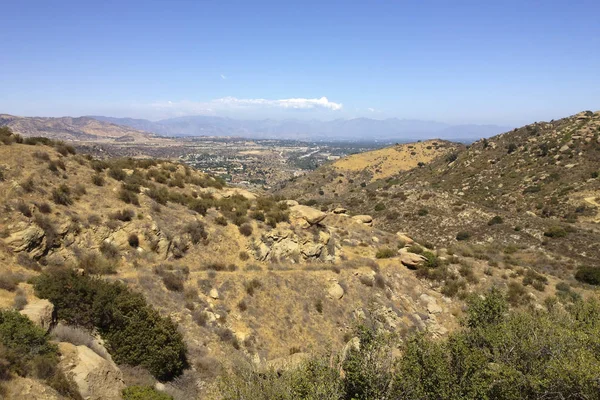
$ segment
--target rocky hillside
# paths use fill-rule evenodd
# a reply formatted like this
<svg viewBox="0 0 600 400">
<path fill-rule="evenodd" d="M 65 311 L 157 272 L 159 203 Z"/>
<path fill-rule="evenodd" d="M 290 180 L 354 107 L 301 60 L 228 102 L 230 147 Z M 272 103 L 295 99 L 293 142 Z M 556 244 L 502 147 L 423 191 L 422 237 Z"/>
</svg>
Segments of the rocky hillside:
<svg viewBox="0 0 600 400">
<path fill-rule="evenodd" d="M 540 261 L 540 269 L 568 275 L 577 265 L 598 265 L 600 232 L 598 228 L 598 198 L 600 194 L 600 141 L 600 113 L 584 112 L 557 121 L 536 123 L 487 139 L 481 140 L 466 148 L 456 148 L 442 156 L 408 170 L 372 180 L 365 179 L 346 184 L 343 191 L 319 188 L 334 188 L 345 178 L 331 174 L 331 167 L 324 167 L 296 181 L 288 182 L 277 193 L 286 196 L 293 195 L 303 202 L 328 210 L 341 206 L 358 213 L 373 215 L 375 226 L 388 231 L 409 231 L 421 240 L 446 246 L 467 242 L 486 247 L 492 246 L 537 249 L 555 260 L 551 263 Z M 315 188 L 312 182 L 318 182 L 319 186 Z M 366 166 L 366 171 L 375 166 Z"/>
<path fill-rule="evenodd" d="M 70 145 L 38 139 L 23 140 L 3 129 L 0 138 L 0 302 L 0 389 L 7 398 L 63 398 L 118 399 L 124 393 L 162 392 L 179 399 L 219 397 L 219 375 L 243 361 L 257 369 L 285 369 L 315 354 L 342 351 L 353 339 L 357 325 L 367 323 L 380 331 L 402 336 L 414 331 L 425 331 L 439 339 L 458 328 L 468 294 L 498 287 L 505 291 L 512 308 L 531 304 L 540 307 L 550 298 L 568 304 L 591 290 L 573 279 L 572 273 L 547 275 L 539 265 L 555 265 L 543 247 L 510 247 L 501 241 L 484 246 L 466 241 L 450 247 L 412 238 L 420 226 L 403 223 L 401 232 L 383 230 L 379 210 L 373 216 L 331 206 L 325 211 L 295 202 L 224 186 L 221 181 L 182 165 L 165 160 L 99 159 L 76 153 Z M 397 197 L 380 195 L 396 187 L 378 188 L 382 181 L 376 177 L 365 186 L 376 196 L 369 203 L 385 202 L 387 208 Z M 9 340 L 15 331 L 29 331 L 27 345 Z M 34 344 L 47 346 L 42 359 L 32 354 Z M 488 220 L 480 209 L 472 209 L 478 219 Z M 439 197 L 432 200 L 443 205 L 451 201 Z M 527 236 L 536 237 L 530 227 L 524 226 Z"/>
<path fill-rule="evenodd" d="M 426 141 L 406 144 L 401 144 L 376 150 L 352 155 L 323 166 L 316 171 L 305 176 L 291 179 L 291 183 L 282 182 L 282 193 L 291 198 L 305 197 L 310 198 L 334 198 L 348 193 L 360 190 L 370 183 L 391 177 L 429 162 L 446 154 L 458 151 L 465 146 L 459 144 L 441 140 L 430 140 Z"/>
<path fill-rule="evenodd" d="M 0 114 L 0 126 L 8 126 L 12 131 L 25 137 L 43 136 L 52 139 L 80 142 L 119 143 L 146 142 L 160 142 L 165 140 L 157 137 L 153 134 L 123 126 L 97 120 L 90 117 L 82 117 L 76 118 L 70 117 L 54 118 L 32 117 L 22 117 L 4 114 Z"/>
</svg>

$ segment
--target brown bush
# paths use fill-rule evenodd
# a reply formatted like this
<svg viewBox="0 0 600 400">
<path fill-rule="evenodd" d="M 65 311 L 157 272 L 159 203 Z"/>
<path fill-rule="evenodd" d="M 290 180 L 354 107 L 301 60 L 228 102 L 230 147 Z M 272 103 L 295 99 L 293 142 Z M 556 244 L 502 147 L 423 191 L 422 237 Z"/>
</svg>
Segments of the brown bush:
<svg viewBox="0 0 600 400">
<path fill-rule="evenodd" d="M 199 221 L 194 221 L 187 224 L 184 228 L 184 232 L 190 235 L 193 244 L 197 244 L 201 241 L 206 241 L 208 237 L 208 234 L 205 229 L 205 225 Z"/>
<path fill-rule="evenodd" d="M 137 234 L 133 233 L 131 233 L 128 237 L 128 243 L 130 247 L 135 248 L 139 247 L 139 238 Z"/>
<path fill-rule="evenodd" d="M 244 223 L 238 227 L 239 231 L 242 235 L 243 235 L 247 237 L 253 234 L 253 229 L 251 225 L 246 223 Z"/>
</svg>

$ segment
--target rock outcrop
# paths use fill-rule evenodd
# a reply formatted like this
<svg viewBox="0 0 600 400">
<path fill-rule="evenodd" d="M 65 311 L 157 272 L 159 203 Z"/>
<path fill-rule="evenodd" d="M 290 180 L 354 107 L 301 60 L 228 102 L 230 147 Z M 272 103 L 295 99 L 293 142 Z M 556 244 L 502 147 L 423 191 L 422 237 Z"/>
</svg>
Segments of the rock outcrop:
<svg viewBox="0 0 600 400">
<path fill-rule="evenodd" d="M 415 269 L 421 264 L 425 261 L 425 258 L 421 255 L 409 252 L 404 252 L 406 253 L 401 253 L 401 263 L 410 269 Z"/>
<path fill-rule="evenodd" d="M 43 246 L 45 231 L 38 226 L 33 224 L 30 224 L 24 227 L 20 226 L 21 229 L 15 232 L 6 239 L 5 242 L 14 252 L 21 252 L 23 251 L 39 253 L 39 251 Z"/>
<path fill-rule="evenodd" d="M 353 217 L 352 218 L 356 221 L 362 223 L 371 227 L 373 220 L 372 216 L 368 215 L 357 215 Z"/>
<path fill-rule="evenodd" d="M 297 205 L 290 208 L 290 213 L 292 218 L 305 220 L 309 225 L 315 225 L 322 221 L 328 215 L 321 211 L 315 209 L 311 207 L 302 205 Z"/>
<path fill-rule="evenodd" d="M 21 314 L 26 316 L 35 324 L 45 330 L 48 331 L 51 327 L 54 321 L 54 305 L 46 299 L 41 299 L 30 302 L 20 312 Z"/>
<path fill-rule="evenodd" d="M 121 392 L 125 386 L 122 374 L 118 367 L 111 361 L 104 359 L 89 348 L 83 345 L 77 346 L 62 341 L 58 346 L 62 356 L 59 366 L 67 376 L 71 377 L 77 386 L 79 392 L 84 399 L 89 400 L 121 400 Z"/>
</svg>

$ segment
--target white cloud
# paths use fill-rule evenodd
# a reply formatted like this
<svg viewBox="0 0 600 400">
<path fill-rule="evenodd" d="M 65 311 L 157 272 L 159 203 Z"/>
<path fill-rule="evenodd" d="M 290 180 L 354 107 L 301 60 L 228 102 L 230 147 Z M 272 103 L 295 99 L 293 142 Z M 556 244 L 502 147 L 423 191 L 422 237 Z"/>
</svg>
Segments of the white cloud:
<svg viewBox="0 0 600 400">
<path fill-rule="evenodd" d="M 374 112 L 377 111 L 373 108 L 367 108 L 367 110 L 371 112 Z"/>
<path fill-rule="evenodd" d="M 226 80 L 227 78 L 224 74 L 220 74 L 221 79 Z"/>
<path fill-rule="evenodd" d="M 333 110 L 334 111 L 341 110 L 343 106 L 342 104 L 329 101 L 326 97 L 308 99 L 306 98 L 294 98 L 273 100 L 263 99 L 240 99 L 233 97 L 226 97 L 220 99 L 214 100 L 210 103 L 213 103 L 230 106 L 250 106 L 273 107 L 277 107 L 287 109 L 317 109 L 317 108 Z"/>
<path fill-rule="evenodd" d="M 326 97 L 316 98 L 299 98 L 279 99 L 273 100 L 257 98 L 258 99 L 241 99 L 234 97 L 225 97 L 205 102 L 181 101 L 168 101 L 156 102 L 145 105 L 150 109 L 158 112 L 177 116 L 203 114 L 213 115 L 221 111 L 252 110 L 266 110 L 270 109 L 291 110 L 315 110 L 338 111 L 342 109 L 342 104 L 329 101 Z M 139 108 L 144 108 L 144 105 L 138 105 Z"/>
</svg>

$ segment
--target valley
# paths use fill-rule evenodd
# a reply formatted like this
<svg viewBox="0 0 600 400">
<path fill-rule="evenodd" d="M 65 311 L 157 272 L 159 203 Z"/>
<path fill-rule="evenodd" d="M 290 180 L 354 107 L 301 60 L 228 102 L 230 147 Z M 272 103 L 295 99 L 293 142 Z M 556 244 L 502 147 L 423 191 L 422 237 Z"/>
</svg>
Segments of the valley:
<svg viewBox="0 0 600 400">
<path fill-rule="evenodd" d="M 315 398 L 343 399 L 355 374 L 366 374 L 373 368 L 390 381 L 400 368 L 404 374 L 386 388 L 385 398 L 410 398 L 411 390 L 430 390 L 410 380 L 411 375 L 431 367 L 411 359 L 411 354 L 433 346 L 444 355 L 447 343 L 481 334 L 495 344 L 494 330 L 501 329 L 507 341 L 515 336 L 521 323 L 535 324 L 536 346 L 572 346 L 595 366 L 597 354 L 589 350 L 600 324 L 596 316 L 585 327 L 577 325 L 579 311 L 597 309 L 595 285 L 600 284 L 598 209 L 599 185 L 600 113 L 586 112 L 548 123 L 537 123 L 467 145 L 438 139 L 385 146 L 364 143 L 308 142 L 210 137 L 167 139 L 166 144 L 105 141 L 60 141 L 36 137 L 38 131 L 23 136 L 1 127 L 0 164 L 0 309 L 0 329 L 29 329 L 50 345 L 43 359 L 7 340 L 0 349 L 0 363 L 11 370 L 1 389 L 8 397 L 121 399 L 126 390 L 167 398 L 270 399 L 280 387 L 290 391 L 284 399 L 299 398 L 297 378 L 321 383 Z M 479 366 L 496 382 L 497 371 L 489 368 L 482 348 L 461 349 L 482 356 Z M 512 370 L 521 368 L 500 351 L 494 362 Z M 479 306 L 498 320 L 473 322 Z M 545 377 L 547 359 L 539 359 L 540 366 L 527 376 Z M 564 330 L 563 343 L 549 339 L 554 326 Z M 563 354 L 563 368 L 572 368 L 578 355 Z M 577 342 L 569 339 L 575 325 L 582 336 Z M 571 391 L 571 385 L 558 379 L 555 384 Z M 84 365 L 77 360 L 86 357 L 94 361 Z M 418 398 L 441 396 L 435 391 Z M 519 387 L 537 390 L 525 381 Z M 502 384 L 493 390 L 511 391 Z M 446 391 L 459 390 L 449 382 Z"/>
</svg>

